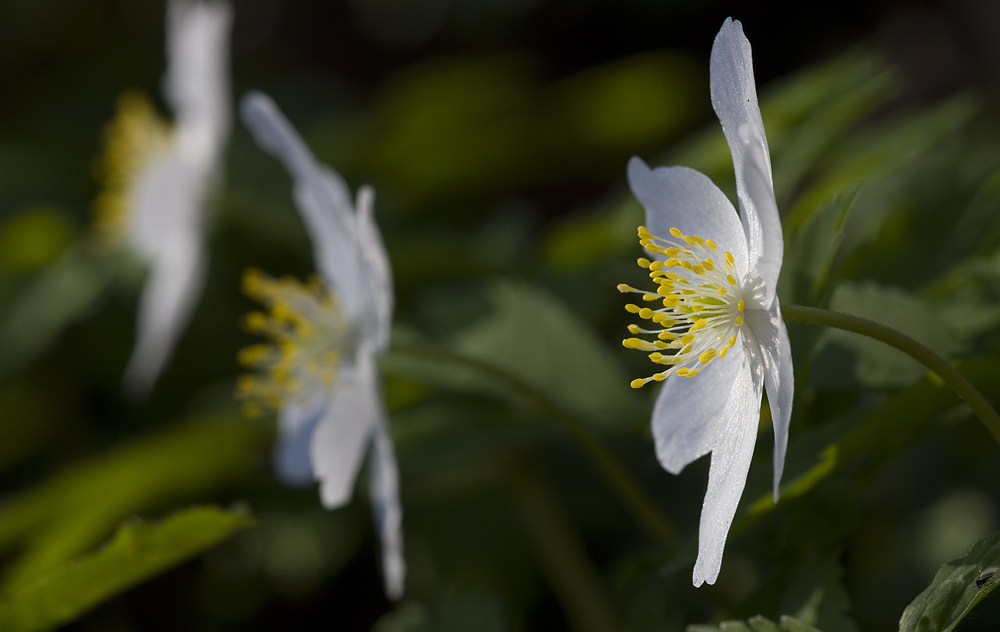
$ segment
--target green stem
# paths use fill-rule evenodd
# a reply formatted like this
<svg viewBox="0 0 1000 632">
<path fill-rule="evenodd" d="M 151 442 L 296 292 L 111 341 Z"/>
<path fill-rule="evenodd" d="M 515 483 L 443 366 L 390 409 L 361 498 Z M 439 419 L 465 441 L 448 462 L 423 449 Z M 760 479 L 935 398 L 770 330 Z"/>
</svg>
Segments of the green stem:
<svg viewBox="0 0 1000 632">
<path fill-rule="evenodd" d="M 485 362 L 436 347 L 394 344 L 391 351 L 402 355 L 454 365 L 476 372 L 508 390 L 517 394 L 541 413 L 559 424 L 603 475 L 623 503 L 654 540 L 667 544 L 673 544 L 677 538 L 675 529 L 653 500 L 611 451 L 585 424 L 535 387 L 505 370 Z"/>
<path fill-rule="evenodd" d="M 861 334 L 876 339 L 904 352 L 923 364 L 934 373 L 963 399 L 980 419 L 999 444 L 1000 442 L 1000 417 L 981 393 L 946 360 L 921 343 L 891 328 L 857 316 L 805 306 L 782 304 L 781 311 L 785 320 L 832 327 Z"/>
</svg>

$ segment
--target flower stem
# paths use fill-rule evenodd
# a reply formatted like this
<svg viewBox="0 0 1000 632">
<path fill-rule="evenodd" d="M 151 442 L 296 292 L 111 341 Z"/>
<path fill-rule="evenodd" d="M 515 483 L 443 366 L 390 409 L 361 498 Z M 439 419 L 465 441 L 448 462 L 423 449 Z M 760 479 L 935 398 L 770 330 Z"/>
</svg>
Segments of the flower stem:
<svg viewBox="0 0 1000 632">
<path fill-rule="evenodd" d="M 983 395 L 946 360 L 921 343 L 891 328 L 857 316 L 817 308 L 788 304 L 781 304 L 781 313 L 785 320 L 832 327 L 861 334 L 876 339 L 904 352 L 923 364 L 934 373 L 966 402 L 983 423 L 996 440 L 1000 444 L 1000 417 Z"/>
<path fill-rule="evenodd" d="M 492 364 L 438 347 L 393 344 L 391 351 L 397 354 L 448 364 L 476 372 L 517 395 L 544 415 L 557 422 L 603 475 L 624 505 L 628 508 L 638 522 L 654 540 L 666 544 L 673 544 L 676 540 L 676 530 L 654 501 L 608 447 L 580 420 L 541 391 L 514 374 Z"/>
</svg>

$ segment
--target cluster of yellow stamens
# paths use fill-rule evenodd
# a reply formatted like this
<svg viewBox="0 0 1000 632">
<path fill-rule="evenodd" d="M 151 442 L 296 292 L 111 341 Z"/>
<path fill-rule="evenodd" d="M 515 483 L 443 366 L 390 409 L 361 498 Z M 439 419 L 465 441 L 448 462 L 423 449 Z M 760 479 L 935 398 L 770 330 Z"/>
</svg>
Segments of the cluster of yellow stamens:
<svg viewBox="0 0 1000 632">
<path fill-rule="evenodd" d="M 245 273 L 243 287 L 246 294 L 268 307 L 270 313 L 252 312 L 245 319 L 245 328 L 268 338 L 269 342 L 246 347 L 239 352 L 238 359 L 242 365 L 260 370 L 259 374 L 241 376 L 237 386 L 237 396 L 244 401 L 244 413 L 254 415 L 276 409 L 290 399 L 315 396 L 317 389 L 328 392 L 336 382 L 338 363 L 349 342 L 349 327 L 341 312 L 335 297 L 321 280 L 314 278 L 307 284 L 290 277 L 278 280 L 252 268 Z"/>
<path fill-rule="evenodd" d="M 626 305 L 626 310 L 660 327 L 646 330 L 634 324 L 629 326 L 630 333 L 655 335 L 656 339 L 652 341 L 634 337 L 623 340 L 624 347 L 650 352 L 650 358 L 654 363 L 670 367 L 649 377 L 632 380 L 631 387 L 638 388 L 652 381 L 662 381 L 672 374 L 684 377 L 693 377 L 713 359 L 724 357 L 736 343 L 743 320 L 745 303 L 733 255 L 729 252 L 720 252 L 715 241 L 696 235 L 686 236 L 677 228 L 670 228 L 670 239 L 656 236 L 640 225 L 638 232 L 640 243 L 648 252 L 662 256 L 663 260 L 638 259 L 638 265 L 650 271 L 649 276 L 658 286 L 655 292 L 640 290 L 624 284 L 617 285 L 620 292 L 640 293 L 644 302 L 661 301 L 662 307 L 654 309 L 633 304 Z"/>
<path fill-rule="evenodd" d="M 135 179 L 151 156 L 165 147 L 170 137 L 170 125 L 157 115 L 148 97 L 137 91 L 128 91 L 118 98 L 116 116 L 105 128 L 103 133 L 105 149 L 96 166 L 98 177 L 103 187 L 95 202 L 94 228 L 98 239 L 105 244 L 115 243 L 124 235 L 129 219 L 128 209 L 130 202 L 129 189 L 133 186 Z"/>
</svg>

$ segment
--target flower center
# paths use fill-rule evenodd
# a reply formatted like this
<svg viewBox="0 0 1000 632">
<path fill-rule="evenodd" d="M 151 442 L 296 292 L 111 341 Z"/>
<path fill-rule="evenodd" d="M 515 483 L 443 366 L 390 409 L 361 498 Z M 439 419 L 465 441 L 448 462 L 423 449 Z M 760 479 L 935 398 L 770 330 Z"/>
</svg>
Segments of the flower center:
<svg viewBox="0 0 1000 632">
<path fill-rule="evenodd" d="M 104 187 L 95 202 L 94 228 L 101 243 L 108 244 L 119 241 L 126 232 L 129 219 L 130 188 L 150 157 L 166 146 L 171 132 L 169 124 L 157 115 L 148 97 L 136 90 L 123 93 L 118 100 L 116 116 L 103 131 L 105 150 L 98 163 L 99 180 Z"/>
<path fill-rule="evenodd" d="M 744 321 L 745 302 L 733 255 L 729 252 L 720 252 L 715 241 L 696 235 L 686 236 L 677 228 L 670 228 L 670 239 L 656 236 L 640 225 L 638 232 L 640 243 L 647 251 L 665 257 L 663 261 L 640 258 L 637 263 L 650 271 L 649 276 L 658 286 L 655 292 L 640 290 L 624 284 L 617 285 L 620 292 L 641 293 L 644 302 L 662 301 L 662 307 L 657 309 L 630 304 L 625 309 L 660 327 L 645 329 L 633 324 L 628 326 L 631 333 L 655 335 L 656 339 L 652 341 L 634 337 L 623 340 L 624 347 L 652 352 L 649 357 L 654 363 L 670 367 L 649 377 L 632 380 L 631 387 L 639 388 L 651 381 L 662 381 L 672 374 L 684 377 L 693 377 L 713 359 L 724 357 L 735 344 Z"/>
<path fill-rule="evenodd" d="M 243 348 L 237 358 L 242 365 L 260 370 L 258 375 L 242 375 L 237 384 L 237 397 L 244 400 L 244 411 L 251 416 L 277 409 L 289 400 L 308 405 L 312 399 L 331 390 L 336 381 L 338 364 L 349 344 L 349 328 L 335 297 L 323 282 L 315 277 L 306 285 L 291 277 L 279 280 L 252 268 L 245 273 L 243 285 L 245 293 L 268 307 L 270 313 L 252 312 L 245 319 L 246 329 L 264 335 L 270 341 Z"/>
</svg>

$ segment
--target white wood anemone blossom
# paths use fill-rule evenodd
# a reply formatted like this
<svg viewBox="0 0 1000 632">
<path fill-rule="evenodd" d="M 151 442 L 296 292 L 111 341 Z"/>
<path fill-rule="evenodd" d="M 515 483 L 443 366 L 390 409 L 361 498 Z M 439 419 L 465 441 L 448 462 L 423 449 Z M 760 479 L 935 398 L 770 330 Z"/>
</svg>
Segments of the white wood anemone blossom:
<svg viewBox="0 0 1000 632">
<path fill-rule="evenodd" d="M 252 270 L 245 277 L 245 291 L 269 307 L 270 313 L 253 312 L 247 319 L 248 329 L 267 335 L 272 344 L 259 344 L 241 351 L 241 363 L 262 370 L 257 376 L 243 376 L 237 390 L 252 412 L 265 408 L 278 408 L 280 438 L 274 455 L 278 475 L 289 484 L 306 484 L 318 479 L 322 503 L 327 508 L 340 507 L 349 501 L 365 454 L 370 452 L 370 500 L 380 539 L 385 592 L 392 599 L 402 598 L 405 577 L 397 467 L 386 417 L 375 358 L 387 348 L 394 300 L 390 263 L 373 212 L 374 190 L 362 185 L 353 203 L 345 180 L 317 160 L 268 96 L 255 92 L 242 98 L 241 117 L 260 146 L 280 159 L 293 177 L 295 202 L 313 242 L 318 277 L 305 284 L 290 278 L 278 280 Z"/>
<path fill-rule="evenodd" d="M 762 389 L 766 388 L 774 430 L 774 498 L 776 502 L 785 458 L 794 386 L 789 340 L 775 292 L 783 255 L 782 231 L 773 189 L 769 151 L 755 89 L 750 46 L 739 22 L 727 19 L 715 40 L 710 59 L 711 97 L 733 157 L 740 211 L 739 216 L 724 193 L 703 174 L 684 166 L 650 168 L 637 157 L 628 164 L 628 179 L 632 192 L 645 208 L 646 225 L 639 228 L 640 243 L 653 257 L 638 260 L 658 287 L 655 292 L 619 285 L 620 291 L 641 293 L 645 302 L 662 302 L 662 308 L 627 305 L 627 310 L 653 323 L 649 330 L 632 324 L 629 332 L 656 336 L 653 341 L 629 337 L 624 346 L 650 352 L 650 360 L 665 368 L 651 377 L 634 380 L 632 387 L 665 380 L 653 411 L 652 428 L 658 461 L 673 474 L 711 451 L 709 478 L 700 521 L 697 559 L 692 584 L 716 583 L 727 536 L 745 485 L 757 435 Z"/>
<path fill-rule="evenodd" d="M 147 396 L 168 362 L 179 337 L 189 321 L 203 286 L 207 259 L 203 226 L 207 200 L 221 182 L 222 160 L 231 125 L 231 102 L 228 85 L 229 45 L 232 11 L 228 2 L 172 0 L 167 5 L 166 51 L 169 64 L 163 82 L 163 96 L 175 114 L 172 126 L 161 120 L 143 94 L 127 93 L 119 100 L 118 114 L 106 132 L 108 146 L 103 160 L 105 189 L 97 203 L 97 228 L 105 242 L 124 245 L 150 269 L 138 306 L 136 342 L 125 372 L 124 387 L 128 395 L 139 399 Z"/>
</svg>

